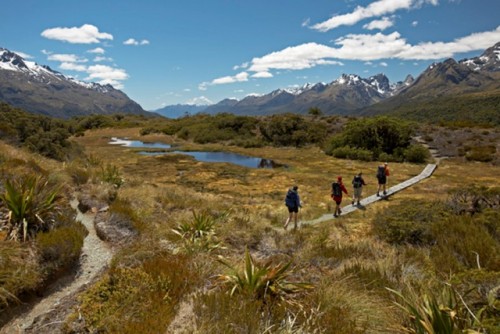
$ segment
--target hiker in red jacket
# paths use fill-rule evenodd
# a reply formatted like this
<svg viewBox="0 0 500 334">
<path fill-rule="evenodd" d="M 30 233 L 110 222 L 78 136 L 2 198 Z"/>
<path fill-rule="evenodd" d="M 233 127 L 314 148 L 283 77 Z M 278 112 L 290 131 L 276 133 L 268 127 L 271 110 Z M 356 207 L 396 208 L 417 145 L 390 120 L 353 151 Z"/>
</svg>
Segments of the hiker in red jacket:
<svg viewBox="0 0 500 334">
<path fill-rule="evenodd" d="M 340 205 L 342 201 L 342 193 L 348 194 L 347 190 L 342 181 L 342 177 L 338 175 L 337 181 L 332 183 L 332 192 L 331 196 L 334 201 L 336 205 L 334 213 L 334 217 L 338 217 L 341 213 L 341 209 Z"/>
</svg>

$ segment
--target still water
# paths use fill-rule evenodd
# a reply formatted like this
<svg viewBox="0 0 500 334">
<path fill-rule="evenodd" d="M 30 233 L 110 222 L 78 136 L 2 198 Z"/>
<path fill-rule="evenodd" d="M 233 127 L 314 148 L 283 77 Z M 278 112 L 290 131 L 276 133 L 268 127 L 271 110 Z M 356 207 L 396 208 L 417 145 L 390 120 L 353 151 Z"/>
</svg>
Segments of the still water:
<svg viewBox="0 0 500 334">
<path fill-rule="evenodd" d="M 198 161 L 212 163 L 217 163 L 224 162 L 250 168 L 268 168 L 287 167 L 276 163 L 273 160 L 256 157 L 246 156 L 234 153 L 226 152 L 183 151 L 177 151 L 165 152 L 159 151 L 153 152 L 149 151 L 139 151 L 138 154 L 150 156 L 164 155 L 174 153 L 188 155 L 193 157 Z M 171 148 L 171 145 L 156 142 L 146 142 L 123 139 L 112 137 L 109 144 L 119 145 L 134 148 L 142 148 L 165 149 Z"/>
</svg>

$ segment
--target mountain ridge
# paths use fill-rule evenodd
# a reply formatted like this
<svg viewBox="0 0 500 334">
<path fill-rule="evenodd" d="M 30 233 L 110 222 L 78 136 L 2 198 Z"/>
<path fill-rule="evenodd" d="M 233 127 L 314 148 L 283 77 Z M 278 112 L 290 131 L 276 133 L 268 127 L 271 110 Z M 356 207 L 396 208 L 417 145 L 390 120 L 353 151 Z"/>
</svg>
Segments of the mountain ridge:
<svg viewBox="0 0 500 334">
<path fill-rule="evenodd" d="M 97 114 L 128 113 L 142 115 L 152 115 L 121 91 L 108 84 L 88 83 L 71 78 L 51 69 L 50 67 L 26 60 L 16 53 L 0 47 L 0 101 L 10 104 L 14 107 L 22 109 L 32 113 L 62 118 L 68 118 L 74 116 L 81 116 Z"/>
</svg>

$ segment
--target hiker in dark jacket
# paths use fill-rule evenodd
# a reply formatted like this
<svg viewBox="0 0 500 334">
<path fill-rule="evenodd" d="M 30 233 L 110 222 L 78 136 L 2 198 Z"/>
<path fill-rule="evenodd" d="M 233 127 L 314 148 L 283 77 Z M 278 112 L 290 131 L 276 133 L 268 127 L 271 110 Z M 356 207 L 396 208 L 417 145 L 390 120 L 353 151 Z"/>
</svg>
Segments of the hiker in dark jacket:
<svg viewBox="0 0 500 334">
<path fill-rule="evenodd" d="M 293 218 L 294 222 L 294 229 L 297 229 L 298 212 L 300 207 L 301 207 L 301 203 L 300 198 L 298 192 L 298 186 L 294 186 L 290 189 L 289 189 L 286 195 L 285 200 L 285 204 L 288 208 L 289 216 L 286 221 L 284 225 L 284 229 L 286 230 L 288 225 L 291 221 Z"/>
<path fill-rule="evenodd" d="M 358 206 L 360 205 L 360 201 L 362 197 L 362 187 L 366 184 L 362 176 L 362 172 L 360 172 L 353 178 L 352 182 L 353 188 L 353 192 L 352 205 L 354 205 L 356 201 Z"/>
<path fill-rule="evenodd" d="M 342 200 L 342 193 L 348 194 L 347 190 L 342 181 L 342 177 L 338 175 L 337 181 L 332 183 L 332 192 L 331 196 L 334 201 L 336 205 L 334 213 L 334 217 L 336 217 L 340 216 L 341 212 L 341 207 L 340 207 Z"/>
<path fill-rule="evenodd" d="M 378 185 L 377 196 L 380 196 L 380 191 L 383 190 L 383 195 L 387 195 L 386 189 L 387 179 L 390 174 L 387 162 L 382 165 L 379 165 L 377 169 L 377 174 L 376 176 L 378 180 Z"/>
</svg>

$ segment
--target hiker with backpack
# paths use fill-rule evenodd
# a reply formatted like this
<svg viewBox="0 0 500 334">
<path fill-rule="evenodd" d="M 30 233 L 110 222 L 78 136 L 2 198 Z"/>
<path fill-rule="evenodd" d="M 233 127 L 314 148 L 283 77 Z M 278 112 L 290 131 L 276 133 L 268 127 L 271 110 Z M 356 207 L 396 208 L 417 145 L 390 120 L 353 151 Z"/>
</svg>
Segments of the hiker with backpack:
<svg viewBox="0 0 500 334">
<path fill-rule="evenodd" d="M 380 196 L 380 191 L 383 190 L 383 195 L 387 195 L 386 188 L 387 178 L 390 174 L 389 171 L 388 164 L 387 162 L 382 165 L 378 165 L 377 172 L 376 176 L 378 180 L 378 185 L 377 196 Z"/>
<path fill-rule="evenodd" d="M 360 172 L 353 178 L 352 182 L 353 188 L 353 192 L 352 205 L 354 205 L 356 201 L 358 206 L 360 205 L 360 201 L 362 196 L 362 187 L 366 184 L 362 176 L 362 172 Z"/>
<path fill-rule="evenodd" d="M 341 207 L 340 207 L 342 200 L 342 193 L 348 194 L 347 190 L 342 181 L 342 177 L 338 175 L 337 181 L 332 183 L 332 192 L 331 196 L 336 205 L 334 213 L 334 217 L 336 217 L 340 216 L 341 212 Z"/>
<path fill-rule="evenodd" d="M 302 207 L 301 204 L 300 198 L 298 192 L 298 185 L 297 187 L 296 185 L 291 188 L 288 191 L 285 198 L 285 204 L 288 208 L 289 216 L 286 221 L 284 225 L 284 229 L 286 230 L 288 225 L 292 220 L 293 218 L 294 222 L 294 230 L 298 229 L 297 228 L 298 220 L 298 212 L 300 207 Z"/>
</svg>

